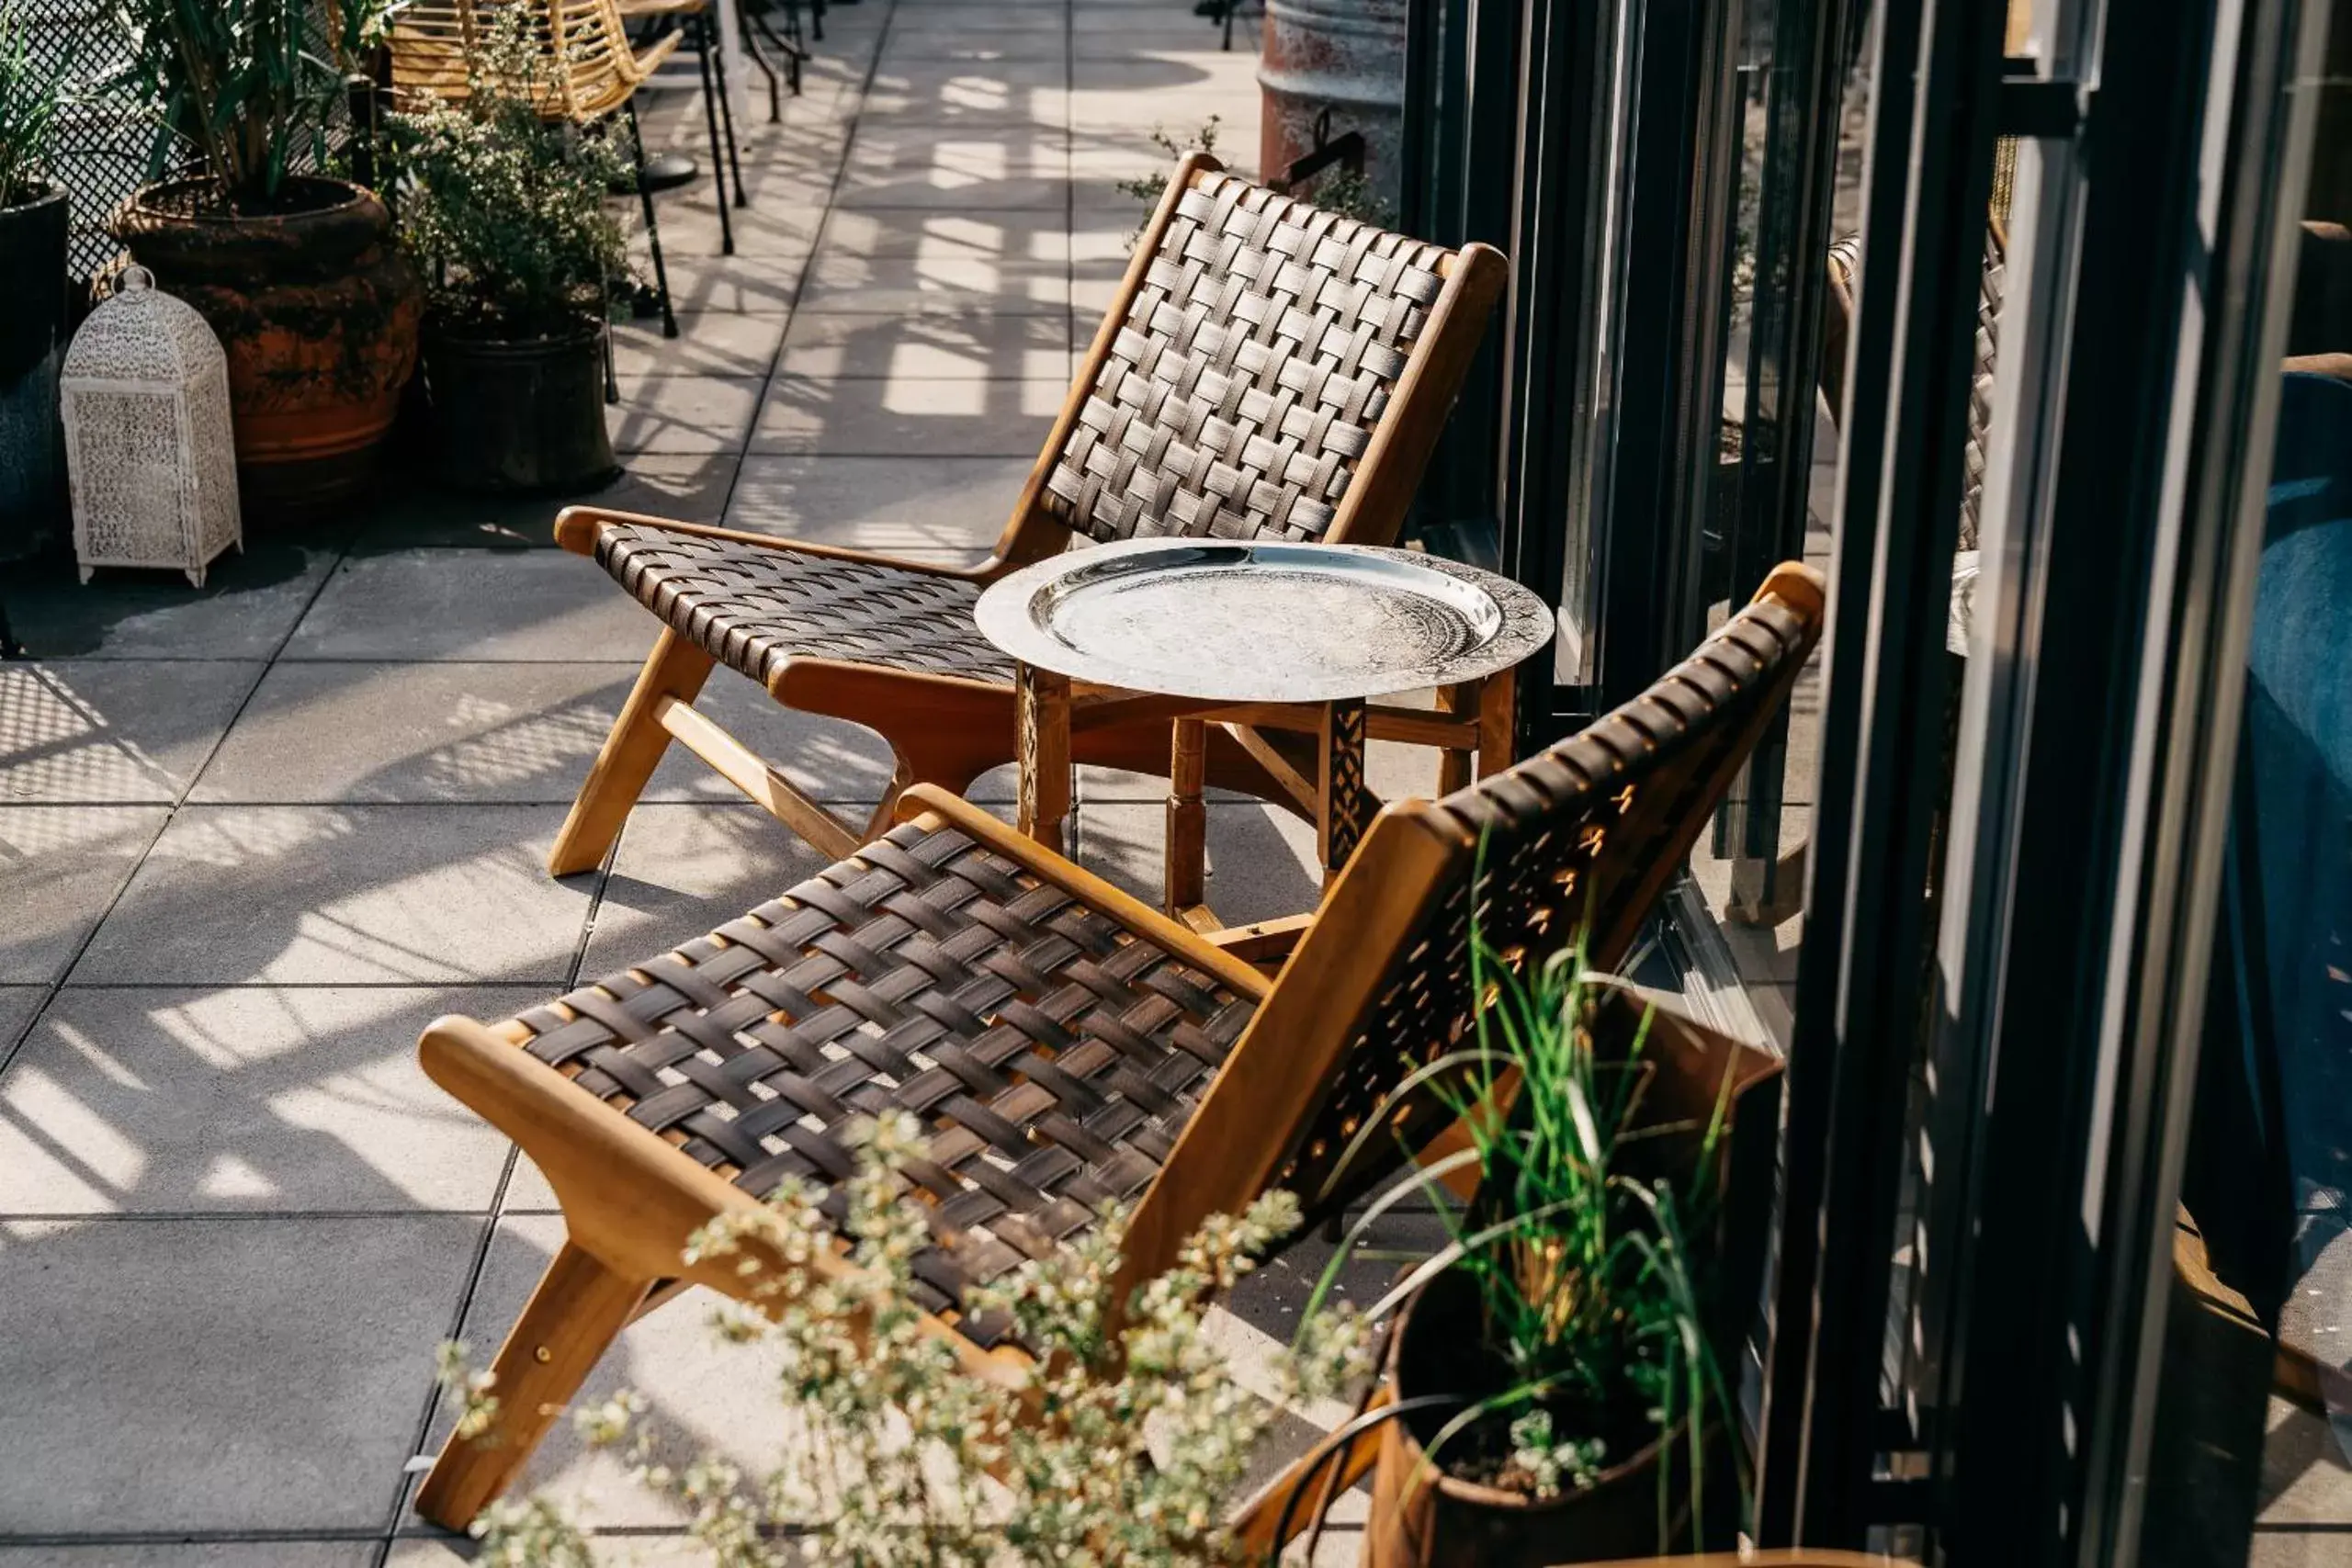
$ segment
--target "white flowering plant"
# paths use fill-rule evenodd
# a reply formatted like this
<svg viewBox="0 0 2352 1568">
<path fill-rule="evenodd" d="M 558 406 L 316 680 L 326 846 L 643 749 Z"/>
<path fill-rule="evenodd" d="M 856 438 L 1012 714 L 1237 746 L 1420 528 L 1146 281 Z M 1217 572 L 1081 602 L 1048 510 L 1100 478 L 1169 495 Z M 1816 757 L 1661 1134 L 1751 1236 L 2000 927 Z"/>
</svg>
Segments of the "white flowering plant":
<svg viewBox="0 0 2352 1568">
<path fill-rule="evenodd" d="M 923 1145 L 918 1123 L 900 1114 L 873 1126 L 838 1229 L 820 1213 L 820 1189 L 789 1183 L 762 1207 L 712 1222 L 691 1240 L 688 1263 L 734 1258 L 752 1298 L 718 1308 L 712 1325 L 729 1343 L 769 1346 L 782 1365 L 780 1393 L 797 1431 L 764 1472 L 711 1456 L 677 1468 L 659 1461 L 643 1400 L 625 1393 L 573 1415 L 588 1442 L 623 1453 L 639 1483 L 685 1506 L 691 1533 L 719 1568 L 996 1568 L 1007 1564 L 1190 1568 L 1247 1560 L 1221 1522 L 1260 1440 L 1286 1404 L 1328 1394 L 1369 1374 L 1368 1335 L 1351 1311 L 1328 1310 L 1275 1368 L 1271 1399 L 1241 1388 L 1204 1324 L 1209 1298 L 1231 1289 L 1300 1221 L 1295 1198 L 1270 1192 L 1239 1215 L 1211 1218 L 1182 1247 L 1173 1269 L 1135 1290 L 1122 1315 L 1112 1311 L 1125 1223 L 1116 1211 L 1055 1253 L 967 1295 L 967 1311 L 1000 1314 L 1035 1359 L 1021 1372 L 996 1379 L 972 1375 L 913 1300 L 914 1263 L 933 1242 L 901 1170 Z M 543 1497 L 493 1504 L 475 1525 L 489 1568 L 572 1568 L 594 1562 L 596 1540 L 563 1509 Z M 495 1410 L 496 1389 L 449 1347 L 443 1378 L 461 1400 L 460 1432 L 484 1430 Z M 816 1270 L 841 1237 L 854 1270 Z"/>
</svg>

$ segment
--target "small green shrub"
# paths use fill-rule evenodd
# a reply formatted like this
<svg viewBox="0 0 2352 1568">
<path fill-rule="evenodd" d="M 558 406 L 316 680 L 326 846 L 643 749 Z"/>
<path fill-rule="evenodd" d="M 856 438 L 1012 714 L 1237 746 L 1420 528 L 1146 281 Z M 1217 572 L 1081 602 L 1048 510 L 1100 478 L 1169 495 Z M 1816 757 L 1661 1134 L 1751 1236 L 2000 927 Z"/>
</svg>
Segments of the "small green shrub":
<svg viewBox="0 0 2352 1568">
<path fill-rule="evenodd" d="M 24 8 L 0 5 L 0 209 L 20 204 L 40 197 L 47 185 L 47 165 L 65 97 L 64 73 L 37 62 L 31 52 L 31 23 Z"/>
<path fill-rule="evenodd" d="M 968 1298 L 970 1310 L 1003 1314 L 1039 1361 L 1011 1385 L 959 1372 L 953 1347 L 927 1329 L 912 1298 L 913 1263 L 931 1239 L 900 1169 L 922 1150 L 919 1124 L 902 1114 L 876 1125 L 848 1190 L 844 1235 L 857 1272 L 828 1280 L 795 1265 L 762 1285 L 775 1315 L 732 1302 L 714 1314 L 714 1326 L 729 1342 L 766 1344 L 781 1354 L 781 1398 L 797 1430 L 765 1474 L 707 1457 L 677 1470 L 658 1462 L 643 1401 L 627 1393 L 574 1415 L 588 1441 L 623 1452 L 639 1482 L 685 1505 L 694 1534 L 721 1568 L 996 1568 L 1007 1564 L 1179 1566 L 1244 1561 L 1220 1523 L 1254 1450 L 1287 1401 L 1324 1394 L 1367 1371 L 1362 1325 L 1351 1313 L 1323 1313 L 1298 1349 L 1277 1364 L 1272 1402 L 1238 1386 L 1204 1323 L 1207 1297 L 1232 1288 L 1299 1219 L 1295 1199 L 1269 1193 L 1238 1218 L 1212 1218 L 1182 1248 L 1175 1269 L 1138 1288 L 1120 1327 L 1109 1309 L 1125 1225 L 1113 1212 L 1088 1235 Z M 748 1277 L 761 1269 L 740 1244 L 752 1235 L 797 1264 L 834 1245 L 815 1189 L 789 1184 L 764 1207 L 705 1228 L 689 1247 L 688 1260 L 737 1257 Z M 493 1506 L 476 1525 L 490 1568 L 571 1568 L 591 1561 L 592 1539 L 568 1511 L 537 1497 Z M 459 1430 L 484 1427 L 497 1393 L 458 1354 L 443 1375 L 465 1404 Z"/>
<path fill-rule="evenodd" d="M 1391 205 L 1376 194 L 1362 173 L 1335 166 L 1316 176 L 1311 188 L 1291 193 L 1316 207 L 1342 217 L 1385 228 L 1393 228 L 1396 218 Z M 1221 116 L 1212 115 L 1193 136 L 1190 147 L 1179 142 L 1163 126 L 1155 126 L 1149 134 L 1152 142 L 1174 160 L 1192 151 L 1215 152 L 1222 122 Z M 1169 175 L 1163 171 L 1115 183 L 1117 190 L 1150 207 L 1155 207 L 1166 190 Z"/>
<path fill-rule="evenodd" d="M 1373 1136 L 1408 1094 L 1431 1093 L 1470 1130 L 1472 1146 L 1408 1177 L 1373 1204 L 1342 1241 L 1305 1311 L 1311 1320 L 1370 1224 L 1412 1191 L 1431 1193 L 1451 1241 L 1370 1313 L 1375 1319 L 1444 1270 L 1466 1275 L 1476 1286 L 1483 1354 L 1493 1386 L 1442 1391 L 1464 1398 L 1425 1450 L 1451 1472 L 1545 1496 L 1583 1487 L 1660 1437 L 1687 1443 L 1693 1501 L 1706 1484 L 1704 1427 L 1731 1406 L 1705 1328 L 1713 1280 L 1706 1255 L 1689 1241 L 1715 1213 L 1714 1159 L 1729 1103 L 1728 1080 L 1701 1136 L 1690 1182 L 1680 1188 L 1629 1173 L 1623 1160 L 1639 1141 L 1668 1130 L 1639 1122 L 1650 1014 L 1621 1055 L 1602 1055 L 1594 1038 L 1607 986 L 1587 976 L 1580 948 L 1556 953 L 1521 977 L 1472 931 L 1472 980 L 1480 1005 L 1472 1041 L 1415 1072 L 1364 1124 Z M 1465 1209 L 1448 1201 L 1435 1184 L 1450 1170 L 1476 1165 L 1480 1196 Z M 1661 1544 L 1670 1500 L 1660 1493 Z"/>
<path fill-rule="evenodd" d="M 605 201 L 610 189 L 628 186 L 633 167 L 612 141 L 538 113 L 538 51 L 525 29 L 526 7 L 502 6 L 482 48 L 469 60 L 469 93 L 460 103 L 434 102 L 420 110 L 389 117 L 389 161 L 397 173 L 401 240 L 425 274 L 429 312 L 438 330 L 471 336 L 511 339 L 560 335 L 604 318 L 610 280 L 627 268 L 626 232 Z"/>
<path fill-rule="evenodd" d="M 114 20 L 130 44 L 130 60 L 107 85 L 153 121 L 157 130 L 149 159 L 148 178 L 162 178 L 183 153 L 192 153 L 202 169 L 209 205 L 248 215 L 276 210 L 286 181 L 306 159 L 313 169 L 328 166 L 328 115 L 383 32 L 390 0 L 345 0 L 321 6 L 309 0 L 117 0 Z"/>
</svg>

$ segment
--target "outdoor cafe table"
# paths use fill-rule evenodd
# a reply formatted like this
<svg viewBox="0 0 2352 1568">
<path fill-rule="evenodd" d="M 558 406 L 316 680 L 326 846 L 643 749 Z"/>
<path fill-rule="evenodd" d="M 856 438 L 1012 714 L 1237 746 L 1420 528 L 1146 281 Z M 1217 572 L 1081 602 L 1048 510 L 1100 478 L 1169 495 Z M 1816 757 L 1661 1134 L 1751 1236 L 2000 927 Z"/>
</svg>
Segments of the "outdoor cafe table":
<svg viewBox="0 0 2352 1568">
<path fill-rule="evenodd" d="M 1058 851 L 1070 802 L 1073 732 L 1147 716 L 1173 719 L 1164 885 L 1168 912 L 1200 931 L 1221 926 L 1205 905 L 1205 808 L 1202 798 L 1208 725 L 1220 725 L 1315 823 L 1326 891 L 1346 863 L 1379 806 L 1365 784 L 1366 739 L 1399 740 L 1442 750 L 1441 789 L 1467 784 L 1474 758 L 1482 773 L 1510 762 L 1516 668 L 1550 642 L 1553 616 L 1538 595 L 1498 575 L 1417 551 L 1349 546 L 1158 538 L 1118 542 L 1056 557 L 1005 576 L 983 593 L 975 611 L 981 634 L 1015 660 L 1020 830 Z M 1435 687 L 1436 710 L 1374 702 L 1374 698 Z"/>
</svg>

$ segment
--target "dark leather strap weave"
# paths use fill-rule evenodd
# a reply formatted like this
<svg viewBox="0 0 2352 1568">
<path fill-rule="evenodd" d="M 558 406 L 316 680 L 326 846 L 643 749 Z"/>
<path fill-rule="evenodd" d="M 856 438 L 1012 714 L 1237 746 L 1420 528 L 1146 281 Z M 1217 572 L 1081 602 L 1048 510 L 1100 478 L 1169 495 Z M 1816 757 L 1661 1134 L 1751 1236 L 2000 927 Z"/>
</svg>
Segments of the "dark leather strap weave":
<svg viewBox="0 0 2352 1568">
<path fill-rule="evenodd" d="M 1812 649 L 1818 627 L 1777 600 L 1751 604 L 1645 692 L 1578 733 L 1511 768 L 1436 802 L 1473 842 L 1484 840 L 1484 869 L 1474 878 L 1468 852 L 1411 937 L 1400 943 L 1343 1059 L 1339 1076 L 1279 1180 L 1319 1213 L 1351 1201 L 1392 1168 L 1398 1140 L 1384 1138 L 1337 1182 L 1329 1181 L 1360 1125 L 1415 1068 L 1476 1042 L 1471 924 L 1508 966 L 1541 962 L 1588 931 L 1588 962 L 1606 972 L 1623 961 L 1660 888 L 1676 869 L 1748 751 L 1758 710 L 1781 700 Z M 1407 1146 L 1440 1130 L 1451 1115 L 1432 1099 L 1410 1109 L 1397 1130 Z"/>
<path fill-rule="evenodd" d="M 1205 175 L 1183 196 L 1046 485 L 1046 506 L 1072 530 L 1103 542 L 1145 534 L 1313 540 L 1323 537 L 1441 290 L 1442 249 L 1321 211 L 1227 175 Z"/>
<path fill-rule="evenodd" d="M 927 1195 L 936 1247 L 915 1265 L 925 1309 L 953 1317 L 967 1282 L 991 1280 L 1092 1225 L 1105 1202 L 1133 1201 L 1151 1180 L 1253 1011 L 1253 1003 L 1054 886 L 1042 884 L 956 830 L 903 826 L 780 897 L 673 952 L 607 976 L 521 1016 L 528 1052 L 748 1190 L 763 1195 L 792 1176 L 828 1187 L 827 1211 L 838 1221 L 855 1156 L 843 1135 L 853 1119 L 904 1109 L 922 1120 L 932 1137 L 930 1158 L 909 1172 Z M 1002 1339 L 1004 1325 L 967 1316 L 957 1326 L 983 1347 Z"/>
<path fill-rule="evenodd" d="M 628 592 L 669 625 L 728 666 L 763 683 L 785 662 L 795 657 L 819 657 L 1004 682 L 1012 681 L 1012 662 L 978 633 L 973 614 L 980 588 L 967 580 L 710 538 L 643 525 L 605 524 L 596 540 L 595 559 Z"/>
</svg>

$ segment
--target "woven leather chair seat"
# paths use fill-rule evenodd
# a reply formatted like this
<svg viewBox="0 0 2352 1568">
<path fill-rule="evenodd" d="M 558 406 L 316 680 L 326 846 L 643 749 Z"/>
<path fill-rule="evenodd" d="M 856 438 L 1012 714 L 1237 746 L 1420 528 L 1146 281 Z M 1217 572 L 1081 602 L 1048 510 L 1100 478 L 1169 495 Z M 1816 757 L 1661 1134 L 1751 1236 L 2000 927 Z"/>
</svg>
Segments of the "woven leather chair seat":
<svg viewBox="0 0 2352 1568">
<path fill-rule="evenodd" d="M 1042 883 L 956 830 L 906 824 L 777 899 L 670 953 L 599 980 L 521 1016 L 529 1052 L 743 1188 L 763 1197 L 792 1176 L 829 1188 L 826 1212 L 839 1221 L 856 1156 L 842 1135 L 853 1120 L 902 1108 L 931 1128 L 931 1157 L 909 1172 L 929 1196 L 936 1247 L 916 1264 L 924 1309 L 953 1315 L 967 1282 L 990 1280 L 1092 1225 L 1105 1202 L 1135 1200 L 1156 1175 L 1255 1004 L 1057 886 Z M 985 1348 L 1003 1338 L 1004 1324 L 964 1315 L 957 1327 Z"/>
<path fill-rule="evenodd" d="M 670 626 L 728 666 L 764 684 L 777 669 L 795 657 L 827 658 L 1006 683 L 1014 678 L 1011 660 L 978 634 L 973 613 L 981 587 L 968 580 L 700 536 L 650 525 L 615 524 L 601 530 L 594 557 L 620 585 Z"/>
</svg>

